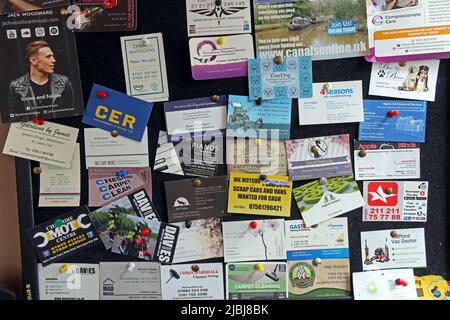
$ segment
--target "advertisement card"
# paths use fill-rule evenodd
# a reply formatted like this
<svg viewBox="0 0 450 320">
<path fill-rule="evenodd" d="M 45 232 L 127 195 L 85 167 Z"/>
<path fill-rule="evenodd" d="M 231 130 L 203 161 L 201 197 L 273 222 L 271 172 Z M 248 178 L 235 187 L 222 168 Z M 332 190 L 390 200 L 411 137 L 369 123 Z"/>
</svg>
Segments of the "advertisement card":
<svg viewBox="0 0 450 320">
<path fill-rule="evenodd" d="M 289 298 L 293 299 L 350 296 L 351 291 L 350 278 L 350 262 L 347 218 L 333 218 L 324 223 L 314 227 L 307 227 L 302 220 L 285 221 L 287 258 L 288 264 L 288 284 Z"/>
<path fill-rule="evenodd" d="M 313 83 L 313 88 L 314 94 L 313 98 L 307 99 L 299 99 L 299 117 L 300 125 L 308 125 L 323 124 L 342 123 L 359 122 L 364 121 L 362 85 L 362 81 L 347 81 L 345 82 L 319 83 Z"/>
<path fill-rule="evenodd" d="M 289 178 L 294 181 L 301 180 L 306 180 L 327 177 L 331 177 L 349 175 L 353 174 L 350 151 L 349 138 L 347 133 L 342 135 L 327 136 L 285 141 L 289 175 Z"/>
<path fill-rule="evenodd" d="M 411 61 L 399 63 L 373 63 L 372 68 L 370 81 L 369 94 L 379 96 L 416 100 L 435 101 L 436 88 L 436 84 L 438 76 L 439 66 L 439 60 L 424 60 L 422 61 Z"/>
<path fill-rule="evenodd" d="M 425 276 L 415 276 L 415 282 L 417 291 L 418 299 L 421 300 L 450 300 L 450 282 L 446 281 L 442 276 L 430 275 Z"/>
<path fill-rule="evenodd" d="M 45 164 L 43 163 L 39 165 L 41 169 L 39 191 L 39 207 L 79 207 L 80 205 L 81 182 L 80 165 L 80 146 L 77 142 L 73 155 L 73 159 L 69 168 L 63 168 Z"/>
<path fill-rule="evenodd" d="M 196 265 L 187 264 L 167 266 L 161 266 L 161 276 L 162 298 L 164 300 L 224 300 L 223 275 L 223 267 L 222 263 L 211 263 L 209 264 L 194 264 Z"/>
<path fill-rule="evenodd" d="M 366 272 L 357 272 L 353 273 L 354 300 L 358 300 L 418 300 L 416 288 L 414 284 L 414 273 L 412 269 L 394 269 L 392 270 Z"/>
<path fill-rule="evenodd" d="M 148 122 L 153 105 L 142 100 L 134 98 L 114 90 L 94 84 L 86 108 L 86 113 L 83 118 L 82 123 L 90 125 L 105 130 L 109 132 L 116 131 L 118 135 L 132 139 L 139 142 L 141 141 Z"/>
<path fill-rule="evenodd" d="M 354 177 L 351 175 L 347 176 L 328 178 L 314 181 L 293 189 L 293 194 L 306 226 L 310 226 L 314 225 L 364 206 L 365 203 Z"/>
<path fill-rule="evenodd" d="M 168 101 L 169 97 L 169 92 L 166 67 L 164 46 L 162 33 L 156 33 L 154 34 L 149 34 L 121 37 L 121 44 L 126 86 L 128 95 L 150 102 Z"/>
<path fill-rule="evenodd" d="M 261 100 L 304 98 L 310 98 L 313 96 L 312 75 L 312 63 L 311 56 L 303 57 L 282 57 L 280 62 L 276 59 L 248 59 L 248 66 L 249 99 L 254 100 L 263 99 Z"/>
<path fill-rule="evenodd" d="M 80 78 L 77 52 L 74 34 L 66 26 L 66 19 L 58 12 L 68 6 L 62 6 L 40 11 L 15 13 L 0 16 L 0 60 L 5 61 L 0 78 L 0 94 L 3 98 L 3 104 L 1 110 L 1 118 L 4 123 L 29 121 L 35 118 L 44 119 L 49 119 L 63 118 L 84 115 L 84 106 Z M 20 5 L 12 7 L 28 11 L 27 1 L 14 1 Z M 2 5 L 5 1 L 0 1 L 0 12 Z M 48 1 L 38 1 L 42 4 L 46 2 L 49 6 Z M 11 5 L 13 1 L 6 1 Z"/>
<path fill-rule="evenodd" d="M 19 0 L 21 1 L 13 0 L 0 0 L 0 14 L 12 12 L 16 12 L 29 11 L 39 10 L 51 7 L 63 5 L 69 5 L 69 0 Z"/>
<path fill-rule="evenodd" d="M 155 262 L 100 262 L 100 300 L 161 300 L 160 264 Z"/>
<path fill-rule="evenodd" d="M 196 80 L 204 80 L 228 78 L 243 77 L 247 76 L 247 60 L 254 58 L 253 38 L 251 34 L 245 34 L 241 35 L 237 35 L 221 37 L 219 41 L 217 37 L 199 38 L 191 38 L 189 42 L 192 76 Z"/>
<path fill-rule="evenodd" d="M 129 31 L 136 30 L 137 24 L 137 0 L 117 1 L 115 6 L 111 8 L 105 8 L 105 0 L 72 0 L 73 4 L 79 7 L 76 12 L 79 16 L 76 20 L 72 18 L 75 31 L 84 32 L 106 32 Z"/>
<path fill-rule="evenodd" d="M 152 191 L 152 178 L 150 168 L 90 168 L 88 171 L 89 195 L 89 207 L 99 207 L 104 206 L 136 191 L 144 188 L 151 199 Z"/>
<path fill-rule="evenodd" d="M 173 263 L 181 263 L 193 261 L 198 261 L 215 258 L 223 258 L 223 246 L 222 223 L 220 218 L 206 218 L 208 219 L 195 220 L 183 222 L 172 223 L 180 228 L 177 244 L 173 261 Z"/>
<path fill-rule="evenodd" d="M 450 17 L 445 14 L 450 8 L 450 3 L 446 1 L 424 0 L 400 0 L 395 1 L 391 0 L 376 0 L 367 2 L 367 21 L 369 37 L 370 61 L 382 63 L 420 60 L 429 59 L 445 59 L 450 57 L 450 46 L 448 42 L 450 36 L 445 32 L 441 32 L 450 28 Z"/>
<path fill-rule="evenodd" d="M 226 265 L 226 300 L 270 300 L 287 299 L 287 294 L 286 263 L 282 262 L 262 262 L 257 264 L 259 268 L 258 270 L 255 263 L 239 263 Z"/>
<path fill-rule="evenodd" d="M 251 15 L 250 0 L 235 1 L 229 0 L 224 0 L 219 2 L 214 0 L 186 0 L 187 27 L 188 36 L 197 36 L 220 35 L 232 34 L 251 33 L 252 24 L 251 23 Z"/>
<path fill-rule="evenodd" d="M 172 262 L 177 240 L 179 229 L 177 226 L 163 223 L 155 219 L 150 219 L 134 215 L 134 211 L 131 215 L 123 212 L 127 208 L 111 208 L 105 207 L 91 213 L 90 216 L 107 251 L 111 248 L 111 252 L 136 258 L 149 261 L 154 261 L 169 264 Z"/>
<path fill-rule="evenodd" d="M 52 300 L 59 301 L 78 300 L 99 300 L 99 268 L 98 264 L 70 264 L 54 263 L 43 268 L 42 264 L 38 264 L 39 298 L 41 300 Z M 62 272 L 67 267 L 66 271 Z"/>
<path fill-rule="evenodd" d="M 285 56 L 312 56 L 314 60 L 338 59 L 361 56 L 365 56 L 368 52 L 368 46 L 366 0 L 346 0 L 342 1 L 330 0 L 317 1 L 313 0 L 253 0 L 254 6 L 254 15 L 256 38 L 257 56 L 269 58 L 276 55 Z"/>
<path fill-rule="evenodd" d="M 58 167 L 67 168 L 71 166 L 76 145 L 79 129 L 46 121 L 42 125 L 31 122 L 23 122 L 11 124 L 7 138 L 4 146 L 3 153 L 9 155 L 36 161 Z"/>
<path fill-rule="evenodd" d="M 378 180 L 401 179 L 419 179 L 421 174 L 420 165 L 420 145 L 416 143 L 399 143 L 377 142 L 365 142 L 355 141 L 354 146 L 355 174 L 356 180 Z"/>
<path fill-rule="evenodd" d="M 141 142 L 134 141 L 120 136 L 113 137 L 110 132 L 101 129 L 93 128 L 84 128 L 84 134 L 85 146 L 86 168 L 101 167 L 99 168 L 116 167 L 148 167 L 149 165 L 147 128 L 145 130 Z"/>
<path fill-rule="evenodd" d="M 158 172 L 179 175 L 183 176 L 184 174 L 183 170 L 181 166 L 180 161 L 178 157 L 177 152 L 174 147 L 173 143 L 169 142 L 168 139 L 167 132 L 163 131 L 160 131 L 159 134 L 158 142 L 153 171 Z"/>
<path fill-rule="evenodd" d="M 287 176 L 270 176 L 255 174 L 251 174 L 231 172 L 230 177 L 228 204 L 228 213 L 260 215 L 279 217 L 289 217 L 291 214 L 291 201 L 292 183 Z"/>
<path fill-rule="evenodd" d="M 370 182 L 364 181 L 364 199 L 366 204 L 363 209 L 363 221 L 378 221 L 417 222 L 427 222 L 428 192 L 428 182 L 422 181 L 376 181 Z"/>
<path fill-rule="evenodd" d="M 200 134 L 205 131 L 214 131 L 226 129 L 227 101 L 227 96 L 220 96 L 216 103 L 211 97 L 170 102 L 164 103 L 164 107 L 167 130 L 169 137 L 169 141 L 180 141 L 180 138 L 195 132 Z"/>
<path fill-rule="evenodd" d="M 84 206 L 62 215 L 56 218 L 29 229 L 27 231 L 31 244 L 36 252 L 41 263 L 45 266 L 63 259 L 69 256 L 80 252 L 99 243 L 99 236 L 93 225 L 89 215 L 88 207 Z"/>
<path fill-rule="evenodd" d="M 423 228 L 417 228 L 415 229 L 381 230 L 375 231 L 361 232 L 361 246 L 363 271 L 372 270 L 400 268 L 425 268 L 427 265 L 426 260 L 425 237 Z"/>
<path fill-rule="evenodd" d="M 273 220 L 235 221 L 223 222 L 222 226 L 223 230 L 224 246 L 224 262 L 258 261 L 277 260 L 285 260 L 286 256 L 285 247 L 284 219 L 271 219 Z"/>
<path fill-rule="evenodd" d="M 360 123 L 359 128 L 359 140 L 364 141 L 387 141 L 410 142 L 425 142 L 426 117 L 427 109 L 427 102 L 421 101 L 410 101 L 396 100 L 392 101 L 382 100 L 364 100 L 364 105 L 365 121 Z"/>
<path fill-rule="evenodd" d="M 237 139 L 226 139 L 226 147 L 227 167 L 228 173 L 234 172 L 271 175 L 280 176 L 287 176 L 287 168 L 286 151 L 284 141 L 280 140 L 275 140 L 249 139 L 239 138 Z"/>
<path fill-rule="evenodd" d="M 168 218 L 168 222 L 174 222 L 190 220 L 203 219 L 213 217 L 221 217 L 226 214 L 228 193 L 228 183 L 227 176 L 221 176 L 217 177 L 190 179 L 174 181 L 167 181 L 164 183 L 166 195 L 166 199 Z"/>
<path fill-rule="evenodd" d="M 264 101 L 259 105 L 254 101 L 249 100 L 248 96 L 240 96 L 230 95 L 228 99 L 228 111 L 227 134 L 227 138 L 238 137 L 243 137 L 269 139 L 275 139 L 286 140 L 290 138 L 291 113 L 292 109 L 292 100 L 287 99 L 275 100 L 270 100 Z"/>
</svg>

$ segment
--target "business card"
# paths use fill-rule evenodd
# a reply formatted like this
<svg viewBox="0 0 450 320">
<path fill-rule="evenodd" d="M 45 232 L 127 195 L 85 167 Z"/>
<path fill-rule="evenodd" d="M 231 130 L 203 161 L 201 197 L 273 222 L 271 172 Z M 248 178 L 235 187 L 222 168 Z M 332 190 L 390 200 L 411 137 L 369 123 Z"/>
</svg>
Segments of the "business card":
<svg viewBox="0 0 450 320">
<path fill-rule="evenodd" d="M 251 9 L 250 0 L 235 1 L 225 0 L 220 2 L 211 0 L 187 0 L 186 4 L 187 26 L 188 36 L 200 36 L 251 33 L 252 24 L 251 23 Z"/>
<path fill-rule="evenodd" d="M 269 176 L 256 174 L 252 174 L 231 172 L 230 177 L 228 204 L 228 213 L 260 215 L 279 217 L 289 217 L 291 214 L 291 203 L 292 183 L 287 176 Z"/>
<path fill-rule="evenodd" d="M 100 300 L 161 300 L 160 264 L 155 262 L 100 262 Z"/>
<path fill-rule="evenodd" d="M 46 300 L 65 301 L 72 300 L 99 300 L 99 268 L 98 264 L 88 264 L 80 263 L 72 264 L 54 263 L 45 267 L 41 264 L 38 264 L 37 268 L 39 287 L 39 300 Z"/>
<path fill-rule="evenodd" d="M 145 34 L 121 37 L 121 45 L 126 87 L 128 95 L 134 97 L 150 102 L 168 101 L 169 97 L 169 90 L 167 76 L 163 38 L 162 32 L 161 33 Z"/>
<path fill-rule="evenodd" d="M 284 141 L 280 140 L 264 139 L 251 139 L 240 138 L 236 139 L 226 139 L 226 160 L 228 173 L 234 172 L 271 175 L 280 176 L 287 176 L 287 169 L 286 150 Z"/>
<path fill-rule="evenodd" d="M 173 263 L 183 263 L 193 261 L 198 261 L 215 258 L 223 258 L 223 245 L 222 222 L 220 218 L 206 218 L 208 219 L 192 220 L 182 222 L 172 223 L 177 226 L 178 226 L 180 231 L 178 237 Z"/>
<path fill-rule="evenodd" d="M 153 170 L 153 172 L 158 172 L 184 176 L 184 173 L 179 160 L 176 149 L 174 148 L 174 144 L 168 140 L 167 131 L 160 131 L 159 134 L 157 148 Z"/>
<path fill-rule="evenodd" d="M 226 265 L 226 300 L 272 300 L 287 299 L 287 275 L 285 262 L 264 262 L 254 263 L 230 263 Z"/>
<path fill-rule="evenodd" d="M 405 268 L 424 268 L 427 266 L 426 259 L 425 236 L 423 227 L 413 229 L 396 229 L 361 232 L 361 246 L 363 271 L 384 269 Z"/>
<path fill-rule="evenodd" d="M 230 95 L 228 98 L 228 107 L 227 138 L 241 137 L 268 139 L 276 139 L 285 140 L 290 139 L 291 114 L 292 106 L 292 100 L 286 99 L 268 100 L 263 102 L 259 105 L 254 101 L 245 96 Z"/>
<path fill-rule="evenodd" d="M 427 275 L 425 276 L 415 276 L 415 282 L 417 291 L 418 299 L 421 300 L 450 300 L 449 294 L 450 290 L 450 283 L 441 276 L 435 275 Z"/>
<path fill-rule="evenodd" d="M 306 180 L 327 177 L 331 177 L 349 175 L 353 174 L 350 151 L 349 136 L 347 133 L 342 135 L 327 136 L 285 141 L 289 175 L 289 178 L 294 181 L 301 180 Z"/>
<path fill-rule="evenodd" d="M 369 94 L 378 96 L 407 99 L 416 100 L 435 101 L 436 89 L 436 85 L 438 77 L 439 65 L 440 60 L 427 60 L 423 61 L 409 61 L 401 63 L 373 63 L 372 68 L 370 81 Z"/>
<path fill-rule="evenodd" d="M 384 100 L 365 100 L 364 105 L 365 121 L 359 124 L 359 141 L 383 141 L 406 142 L 425 142 L 426 117 L 427 109 L 427 103 L 423 101 L 410 101 L 396 100 L 392 101 Z"/>
<path fill-rule="evenodd" d="M 366 204 L 363 209 L 363 221 L 378 221 L 417 222 L 427 222 L 428 193 L 428 182 L 422 181 L 376 181 L 370 182 L 364 181 L 364 199 Z"/>
<path fill-rule="evenodd" d="M 189 40 L 190 56 L 192 76 L 194 80 L 205 80 L 229 78 L 242 77 L 246 77 L 248 70 L 247 60 L 254 58 L 253 38 L 251 34 L 241 34 L 243 35 L 224 36 L 219 38 L 213 37 L 192 38 Z"/>
<path fill-rule="evenodd" d="M 285 221 L 288 276 L 288 284 L 289 298 L 294 299 L 350 296 L 351 292 L 350 277 L 350 262 L 347 218 L 334 218 L 313 227 L 307 227 L 302 220 Z"/>
<path fill-rule="evenodd" d="M 147 128 L 145 129 L 142 140 L 140 142 L 131 140 L 120 136 L 114 137 L 107 131 L 95 128 L 84 128 L 84 134 L 85 146 L 86 168 L 99 167 L 149 167 Z"/>
<path fill-rule="evenodd" d="M 355 174 L 356 180 L 378 180 L 401 179 L 420 179 L 420 145 L 416 143 L 404 143 L 370 142 L 366 143 L 355 140 L 354 146 Z"/>
<path fill-rule="evenodd" d="M 357 184 L 352 175 L 347 176 L 328 178 L 323 178 L 308 183 L 293 189 L 293 194 L 306 226 L 311 226 L 322 222 L 364 206 L 365 202 L 361 194 Z"/>
<path fill-rule="evenodd" d="M 168 222 L 173 222 L 202 219 L 214 217 L 221 217 L 226 214 L 228 193 L 228 185 L 227 176 L 218 176 L 220 177 L 201 178 L 172 181 L 167 181 L 164 183 L 166 195 L 166 199 L 168 218 Z"/>
<path fill-rule="evenodd" d="M 79 129 L 46 121 L 42 125 L 31 122 L 21 122 L 11 124 L 7 138 L 4 146 L 3 153 L 9 155 L 36 161 L 47 164 L 59 167 L 70 168 L 72 161 Z"/>
<path fill-rule="evenodd" d="M 299 119 L 300 125 L 330 124 L 337 123 L 342 123 L 359 122 L 364 121 L 363 102 L 362 81 L 347 81 L 343 82 L 313 83 L 313 90 L 314 94 L 312 98 L 308 99 L 299 99 Z"/>
<path fill-rule="evenodd" d="M 152 191 L 152 178 L 150 168 L 92 168 L 88 169 L 89 202 L 89 207 L 99 207 L 104 206 L 136 191 L 144 188 L 151 199 Z"/>
<path fill-rule="evenodd" d="M 69 0 L 23 0 L 21 5 L 14 2 L 9 1 L 5 1 L 0 4 L 0 14 L 12 12 L 18 12 L 36 10 L 44 9 L 60 5 L 69 5 Z"/>
<path fill-rule="evenodd" d="M 223 275 L 223 267 L 222 263 L 210 263 L 208 264 L 184 264 L 167 266 L 165 265 L 161 266 L 161 276 L 162 298 L 164 300 L 224 300 Z"/>
<path fill-rule="evenodd" d="M 44 163 L 40 164 L 41 172 L 39 176 L 39 207 L 79 207 L 80 203 L 81 184 L 80 161 L 80 146 L 77 142 L 71 164 L 69 168 L 63 168 L 45 164 Z"/>
<path fill-rule="evenodd" d="M 190 136 L 190 133 L 195 133 L 200 134 L 206 131 L 216 131 L 226 129 L 227 100 L 227 96 L 220 96 L 217 100 L 212 97 L 177 101 L 164 103 L 164 107 L 167 130 L 169 137 L 169 141 L 179 141 L 186 136 Z"/>
<path fill-rule="evenodd" d="M 224 243 L 224 262 L 258 261 L 277 260 L 286 260 L 285 243 L 284 219 L 272 219 L 270 220 L 256 220 L 234 221 L 223 222 L 222 226 Z"/>
<path fill-rule="evenodd" d="M 353 273 L 353 278 L 354 300 L 417 300 L 418 296 L 415 284 L 415 281 L 413 269 L 393 269 L 391 270 L 365 272 L 357 272 Z"/>
<path fill-rule="evenodd" d="M 67 213 L 27 230 L 28 237 L 43 266 L 53 263 L 80 252 L 99 243 L 99 236 L 93 225 L 89 215 L 88 207 L 84 206 Z"/>
</svg>

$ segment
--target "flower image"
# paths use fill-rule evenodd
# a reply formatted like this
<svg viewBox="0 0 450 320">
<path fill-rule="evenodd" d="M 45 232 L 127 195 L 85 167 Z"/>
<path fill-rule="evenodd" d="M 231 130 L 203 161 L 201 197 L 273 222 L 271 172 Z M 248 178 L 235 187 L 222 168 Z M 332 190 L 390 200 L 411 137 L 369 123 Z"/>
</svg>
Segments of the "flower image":
<svg viewBox="0 0 450 320">
<path fill-rule="evenodd" d="M 252 236 L 257 237 L 261 237 L 261 240 L 264 248 L 266 261 L 268 259 L 267 252 L 267 246 L 265 242 L 264 236 L 267 230 L 268 231 L 277 231 L 280 226 L 280 224 L 278 220 L 261 220 L 257 221 L 253 221 L 257 224 L 255 228 L 250 227 L 249 232 Z"/>
</svg>

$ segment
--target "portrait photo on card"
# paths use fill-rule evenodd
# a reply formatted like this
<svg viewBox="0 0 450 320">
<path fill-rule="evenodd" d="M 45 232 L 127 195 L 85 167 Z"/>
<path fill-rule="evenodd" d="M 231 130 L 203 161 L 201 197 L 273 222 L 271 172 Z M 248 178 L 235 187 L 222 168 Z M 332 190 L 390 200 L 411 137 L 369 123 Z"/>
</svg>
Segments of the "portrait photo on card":
<svg viewBox="0 0 450 320">
<path fill-rule="evenodd" d="M 39 10 L 55 6 L 62 5 L 69 5 L 69 0 L 0 0 L 0 14 L 12 12 L 17 12 L 30 11 Z"/>
</svg>

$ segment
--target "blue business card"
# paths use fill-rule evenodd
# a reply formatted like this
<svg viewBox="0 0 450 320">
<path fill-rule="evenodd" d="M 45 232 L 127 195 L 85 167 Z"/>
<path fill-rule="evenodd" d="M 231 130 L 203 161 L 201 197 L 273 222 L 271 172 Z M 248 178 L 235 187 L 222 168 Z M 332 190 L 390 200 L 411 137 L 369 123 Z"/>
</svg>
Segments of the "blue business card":
<svg viewBox="0 0 450 320">
<path fill-rule="evenodd" d="M 404 142 L 416 142 L 421 143 L 425 142 L 426 117 L 427 103 L 424 101 L 388 100 L 364 100 L 364 107 L 365 121 L 360 123 L 359 128 L 359 140 L 364 141 L 381 141 Z"/>
<path fill-rule="evenodd" d="M 98 85 L 94 84 L 87 104 L 85 116 L 83 118 L 82 122 L 95 127 L 109 131 L 116 131 L 120 135 L 140 142 L 142 138 L 153 107 L 152 103 L 132 97 L 117 91 Z"/>
</svg>

